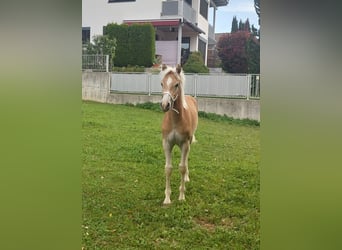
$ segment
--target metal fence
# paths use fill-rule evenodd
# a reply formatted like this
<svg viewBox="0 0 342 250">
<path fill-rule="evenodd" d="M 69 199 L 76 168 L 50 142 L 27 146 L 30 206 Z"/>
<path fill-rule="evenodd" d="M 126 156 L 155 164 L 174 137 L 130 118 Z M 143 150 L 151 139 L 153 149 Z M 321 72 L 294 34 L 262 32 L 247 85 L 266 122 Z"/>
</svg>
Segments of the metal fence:
<svg viewBox="0 0 342 250">
<path fill-rule="evenodd" d="M 250 98 L 259 99 L 260 97 L 260 74 L 185 74 L 186 79 L 185 88 L 185 94 L 192 95 L 192 96 L 237 98 L 250 99 Z M 158 74 L 144 73 L 113 73 L 111 79 L 111 91 L 119 92 L 147 94 L 149 95 L 154 94 L 161 94 L 160 78 Z"/>
<path fill-rule="evenodd" d="M 109 55 L 82 55 L 82 70 L 99 71 L 109 72 Z"/>
</svg>

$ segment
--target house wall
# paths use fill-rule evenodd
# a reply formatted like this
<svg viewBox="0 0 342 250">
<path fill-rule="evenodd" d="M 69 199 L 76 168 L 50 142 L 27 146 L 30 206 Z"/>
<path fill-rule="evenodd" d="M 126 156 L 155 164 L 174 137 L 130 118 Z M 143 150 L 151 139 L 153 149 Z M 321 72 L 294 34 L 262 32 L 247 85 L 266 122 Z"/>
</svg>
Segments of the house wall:
<svg viewBox="0 0 342 250">
<path fill-rule="evenodd" d="M 197 51 L 198 49 L 198 38 L 197 36 L 195 37 L 191 37 L 190 40 L 190 51 Z"/>
<path fill-rule="evenodd" d="M 162 63 L 169 65 L 176 65 L 177 63 L 177 54 L 173 52 L 176 51 L 177 51 L 177 41 L 156 41 L 156 54 L 162 56 Z"/>
<path fill-rule="evenodd" d="M 91 38 L 95 35 L 102 35 L 103 31 L 103 27 L 109 23 L 115 22 L 121 24 L 124 20 L 129 19 L 133 20 L 146 19 L 159 19 L 162 6 L 162 1 L 154 0 L 139 0 L 132 2 L 108 3 L 108 0 L 82 0 L 82 27 L 91 27 L 90 34 Z"/>
<path fill-rule="evenodd" d="M 208 20 L 207 20 L 199 13 L 199 9 L 198 11 L 198 18 L 197 23 L 198 21 L 198 27 L 204 31 L 205 31 L 205 34 L 200 34 L 206 39 L 204 40 L 208 40 L 208 31 L 209 27 Z M 209 13 L 209 10 L 208 11 Z"/>
</svg>

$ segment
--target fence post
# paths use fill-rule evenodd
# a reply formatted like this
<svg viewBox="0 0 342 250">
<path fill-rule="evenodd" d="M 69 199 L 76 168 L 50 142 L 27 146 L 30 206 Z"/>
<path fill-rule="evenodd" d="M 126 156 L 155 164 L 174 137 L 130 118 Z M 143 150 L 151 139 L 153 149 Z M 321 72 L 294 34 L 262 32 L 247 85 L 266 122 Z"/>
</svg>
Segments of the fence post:
<svg viewBox="0 0 342 250">
<path fill-rule="evenodd" d="M 250 75 L 248 74 L 246 75 L 247 85 L 247 95 L 246 96 L 248 101 L 250 98 L 251 87 L 250 80 Z"/>
<path fill-rule="evenodd" d="M 148 92 L 148 96 L 151 96 L 151 82 L 152 74 L 150 72 L 147 74 L 147 78 Z"/>
<path fill-rule="evenodd" d="M 109 55 L 106 55 L 106 72 L 109 72 Z"/>
<path fill-rule="evenodd" d="M 193 81 L 194 87 L 194 97 L 197 98 L 197 78 L 198 74 L 195 74 L 193 79 L 194 83 Z"/>
<path fill-rule="evenodd" d="M 260 98 L 260 75 L 256 75 L 256 96 Z"/>
</svg>

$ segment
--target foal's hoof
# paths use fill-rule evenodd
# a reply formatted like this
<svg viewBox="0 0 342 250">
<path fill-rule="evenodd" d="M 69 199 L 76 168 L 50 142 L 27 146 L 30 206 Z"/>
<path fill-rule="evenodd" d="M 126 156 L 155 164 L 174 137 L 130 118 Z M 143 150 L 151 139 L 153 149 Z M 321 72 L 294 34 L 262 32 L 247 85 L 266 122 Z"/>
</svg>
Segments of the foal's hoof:
<svg viewBox="0 0 342 250">
<path fill-rule="evenodd" d="M 180 195 L 178 200 L 181 201 L 185 201 L 185 195 Z"/>
<path fill-rule="evenodd" d="M 169 199 L 165 199 L 163 203 L 163 205 L 170 205 L 171 204 L 171 200 Z"/>
</svg>

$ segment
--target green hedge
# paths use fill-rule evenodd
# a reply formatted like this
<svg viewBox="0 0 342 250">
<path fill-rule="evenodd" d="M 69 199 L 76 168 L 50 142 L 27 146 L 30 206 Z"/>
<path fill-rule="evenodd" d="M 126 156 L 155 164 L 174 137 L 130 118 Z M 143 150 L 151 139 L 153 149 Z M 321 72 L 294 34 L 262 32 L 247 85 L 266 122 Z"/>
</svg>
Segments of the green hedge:
<svg viewBox="0 0 342 250">
<path fill-rule="evenodd" d="M 183 66 L 183 70 L 187 73 L 209 73 L 209 68 L 205 66 L 202 56 L 200 52 L 191 52 L 188 59 L 184 65 Z"/>
<path fill-rule="evenodd" d="M 116 66 L 123 67 L 129 65 L 136 65 L 148 67 L 152 66 L 155 55 L 155 32 L 153 26 L 150 24 L 136 24 L 130 25 L 124 24 L 120 25 L 115 23 L 111 23 L 104 27 L 104 34 L 112 38 L 116 38 L 117 43 L 115 60 L 114 65 Z"/>
</svg>

